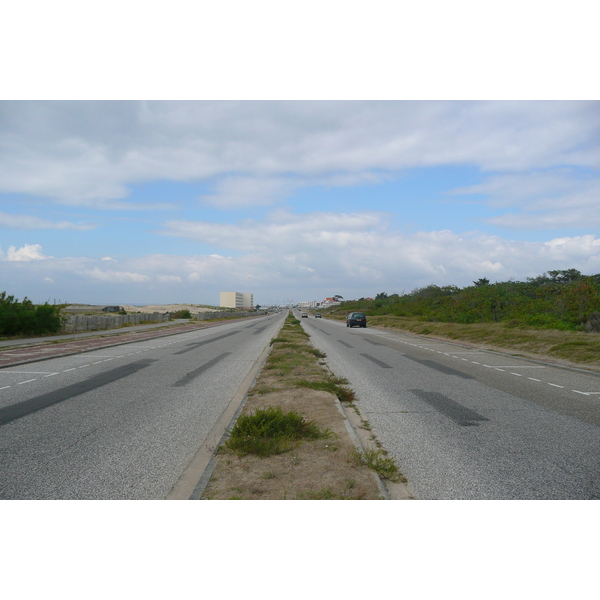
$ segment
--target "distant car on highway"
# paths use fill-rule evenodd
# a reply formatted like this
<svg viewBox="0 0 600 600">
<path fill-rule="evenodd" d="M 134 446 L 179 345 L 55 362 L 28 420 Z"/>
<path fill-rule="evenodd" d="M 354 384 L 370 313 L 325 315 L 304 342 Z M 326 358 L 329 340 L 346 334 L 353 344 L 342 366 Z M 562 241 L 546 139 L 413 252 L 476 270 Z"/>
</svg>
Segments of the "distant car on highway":
<svg viewBox="0 0 600 600">
<path fill-rule="evenodd" d="M 315 316 L 315 318 L 322 318 L 321 314 L 320 313 L 316 313 Z"/>
<path fill-rule="evenodd" d="M 361 312 L 354 312 L 349 314 L 346 318 L 346 326 L 349 327 L 357 326 L 366 328 L 367 324 L 366 316 Z"/>
<path fill-rule="evenodd" d="M 302 318 L 308 318 L 308 313 L 304 312 L 301 315 Z"/>
</svg>

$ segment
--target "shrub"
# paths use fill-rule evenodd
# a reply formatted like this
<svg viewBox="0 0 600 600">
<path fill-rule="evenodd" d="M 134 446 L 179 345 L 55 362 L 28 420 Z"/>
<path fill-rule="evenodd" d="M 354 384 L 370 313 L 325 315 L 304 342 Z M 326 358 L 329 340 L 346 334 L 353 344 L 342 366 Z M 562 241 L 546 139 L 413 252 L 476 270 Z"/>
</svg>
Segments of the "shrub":
<svg viewBox="0 0 600 600">
<path fill-rule="evenodd" d="M 315 439 L 329 436 L 329 431 L 322 431 L 311 421 L 307 422 L 300 414 L 293 412 L 284 413 L 280 406 L 258 409 L 253 413 L 240 416 L 233 428 L 225 445 L 231 451 L 241 456 L 248 454 L 267 456 L 284 453 L 292 449 L 302 438 Z"/>
<path fill-rule="evenodd" d="M 12 296 L 8 296 L 3 291 L 0 295 L 0 334 L 9 336 L 33 334 L 56 333 L 62 328 L 62 320 L 60 312 L 64 305 L 51 305 L 46 302 L 44 305 L 35 306 L 26 296 L 21 303 Z"/>
<path fill-rule="evenodd" d="M 171 318 L 178 319 L 190 319 L 193 317 L 188 309 L 186 309 L 182 310 L 176 311 L 171 314 Z"/>
</svg>

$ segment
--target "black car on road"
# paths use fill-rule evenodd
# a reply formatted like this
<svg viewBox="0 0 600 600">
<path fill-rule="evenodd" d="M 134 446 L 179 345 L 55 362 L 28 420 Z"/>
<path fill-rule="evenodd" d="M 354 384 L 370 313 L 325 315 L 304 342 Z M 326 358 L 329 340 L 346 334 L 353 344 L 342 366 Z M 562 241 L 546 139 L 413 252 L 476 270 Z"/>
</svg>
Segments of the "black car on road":
<svg viewBox="0 0 600 600">
<path fill-rule="evenodd" d="M 346 326 L 349 327 L 357 326 L 366 328 L 366 323 L 367 323 L 365 314 L 361 312 L 354 312 L 349 314 L 346 318 Z"/>
</svg>

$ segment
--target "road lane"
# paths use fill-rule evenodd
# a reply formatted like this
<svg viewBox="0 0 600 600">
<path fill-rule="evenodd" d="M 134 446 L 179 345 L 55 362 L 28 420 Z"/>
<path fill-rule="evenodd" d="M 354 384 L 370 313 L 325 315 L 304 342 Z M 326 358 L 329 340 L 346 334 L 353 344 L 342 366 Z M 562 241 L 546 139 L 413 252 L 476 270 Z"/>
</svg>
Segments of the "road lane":
<svg viewBox="0 0 600 600">
<path fill-rule="evenodd" d="M 470 349 L 454 344 L 373 329 L 347 329 L 343 323 L 317 319 L 300 319 L 316 346 L 327 353 L 327 360 L 335 374 L 347 378 L 359 397 L 359 408 L 383 444 L 394 456 L 419 497 L 436 499 L 531 498 L 600 498 L 600 416 L 600 376 L 581 370 L 568 370 L 507 355 Z"/>
<path fill-rule="evenodd" d="M 0 426 L 0 498 L 36 498 L 145 499 L 164 498 L 205 439 L 261 353 L 275 335 L 285 315 L 274 315 L 251 322 L 235 322 L 174 336 L 101 349 L 97 351 L 0 370 L 0 412 L 6 419 Z"/>
</svg>

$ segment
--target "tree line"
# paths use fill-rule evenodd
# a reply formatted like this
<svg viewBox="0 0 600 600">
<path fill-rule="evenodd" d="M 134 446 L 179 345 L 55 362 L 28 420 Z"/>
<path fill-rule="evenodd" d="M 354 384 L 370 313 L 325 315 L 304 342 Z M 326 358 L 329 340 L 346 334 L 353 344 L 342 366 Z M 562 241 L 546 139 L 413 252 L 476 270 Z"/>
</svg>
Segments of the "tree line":
<svg viewBox="0 0 600 600">
<path fill-rule="evenodd" d="M 0 292 L 0 336 L 14 336 L 18 335 L 56 333 L 62 328 L 63 322 L 60 312 L 64 305 L 50 304 L 34 305 L 26 296 L 23 301 L 19 301 L 5 292 Z"/>
<path fill-rule="evenodd" d="M 511 280 L 493 283 L 486 278 L 482 278 L 463 288 L 452 285 L 443 286 L 431 285 L 416 289 L 407 294 L 381 292 L 373 299 L 363 299 L 343 302 L 344 309 L 362 310 L 368 315 L 392 315 L 415 318 L 426 321 L 469 323 L 502 322 L 509 326 L 567 330 L 583 330 L 600 333 L 600 274 L 587 276 L 575 269 L 549 271 L 522 282 Z"/>
</svg>

